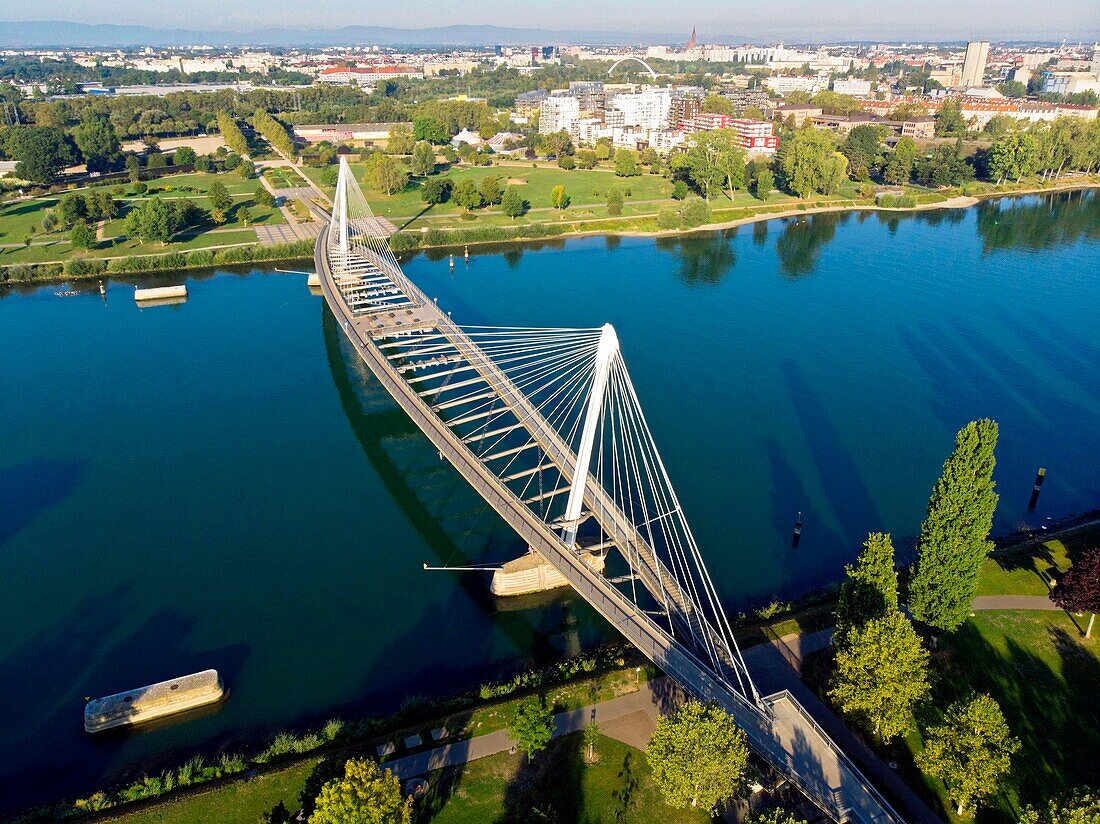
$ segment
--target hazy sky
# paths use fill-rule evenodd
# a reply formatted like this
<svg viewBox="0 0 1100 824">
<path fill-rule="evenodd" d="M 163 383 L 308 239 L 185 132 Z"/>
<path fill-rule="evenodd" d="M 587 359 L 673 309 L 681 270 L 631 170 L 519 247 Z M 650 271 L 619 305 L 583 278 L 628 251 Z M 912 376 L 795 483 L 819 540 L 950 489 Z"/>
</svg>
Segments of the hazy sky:
<svg viewBox="0 0 1100 824">
<path fill-rule="evenodd" d="M 62 20 L 90 23 L 144 24 L 159 27 L 244 30 L 275 26 L 326 28 L 355 24 L 416 28 L 463 23 L 526 27 L 658 33 L 689 32 L 692 25 L 698 26 L 701 38 L 736 35 L 747 38 L 825 39 L 846 36 L 857 38 L 998 38 L 1089 39 L 1100 34 L 1100 0 L 858 0 L 567 0 L 536 2 L 532 0 L 378 0 L 195 0 L 171 3 L 138 0 L 5 0 L 0 15 L 3 20 Z"/>
</svg>

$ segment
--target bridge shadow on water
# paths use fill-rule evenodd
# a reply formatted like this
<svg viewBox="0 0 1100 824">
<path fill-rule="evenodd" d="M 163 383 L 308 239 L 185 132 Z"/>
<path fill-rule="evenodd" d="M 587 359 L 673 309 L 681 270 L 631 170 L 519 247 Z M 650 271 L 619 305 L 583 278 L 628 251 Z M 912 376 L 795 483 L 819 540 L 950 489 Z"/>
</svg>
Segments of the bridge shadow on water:
<svg viewBox="0 0 1100 824">
<path fill-rule="evenodd" d="M 394 637 L 372 658 L 375 662 L 357 692 L 362 698 L 344 711 L 359 716 L 396 705 L 402 729 L 385 739 L 397 742 L 396 758 L 406 754 L 401 739 L 415 732 L 430 747 L 429 728 L 441 712 L 447 713 L 447 698 L 487 680 L 512 674 L 523 665 L 539 665 L 581 650 L 586 640 L 611 634 L 571 590 L 520 599 L 498 600 L 489 593 L 487 574 L 435 572 L 455 579 L 443 600 L 420 599 L 414 581 L 409 597 L 419 599 L 417 622 Z M 461 566 L 517 555 L 525 549 L 497 516 L 436 451 L 351 350 L 327 306 L 322 308 L 324 345 L 340 404 L 360 445 L 388 493 L 441 565 Z M 471 603 L 492 628 L 479 637 L 460 638 L 467 666 L 421 660 L 425 642 L 449 631 L 455 615 L 468 613 Z M 341 773 L 347 757 L 377 757 L 378 738 L 326 756 L 310 776 L 298 802 L 307 817 L 322 784 Z M 530 821 L 533 792 L 547 780 L 539 759 L 518 771 L 509 788 L 506 821 Z M 417 802 L 418 820 L 430 820 L 461 786 L 466 769 L 465 765 L 445 769 L 433 776 L 428 793 Z M 445 725 L 452 736 L 468 728 L 472 711 L 459 709 L 448 714 Z M 485 671 L 502 639 L 516 654 Z M 576 771 L 554 767 L 553 781 L 560 784 Z M 558 765 L 570 742 L 555 742 Z M 270 821 L 280 821 L 285 811 L 277 808 L 268 812 Z M 580 799 L 579 783 L 564 794 Z M 418 683 L 419 695 L 410 694 L 408 683 Z M 380 636 L 393 631 L 379 626 Z"/>
<path fill-rule="evenodd" d="M 61 461 L 44 457 L 38 457 L 4 468 L 0 468 L 0 546 L 34 522 L 37 517 L 51 507 L 65 500 L 79 486 L 85 471 L 84 461 L 68 460 Z"/>
</svg>

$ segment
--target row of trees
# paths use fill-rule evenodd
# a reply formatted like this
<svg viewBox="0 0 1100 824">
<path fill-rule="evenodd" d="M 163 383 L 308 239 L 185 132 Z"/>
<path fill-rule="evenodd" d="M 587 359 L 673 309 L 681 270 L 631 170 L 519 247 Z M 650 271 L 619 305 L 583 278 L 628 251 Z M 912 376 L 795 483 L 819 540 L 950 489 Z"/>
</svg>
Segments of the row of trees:
<svg viewBox="0 0 1100 824">
<path fill-rule="evenodd" d="M 293 159 L 294 153 L 294 146 L 293 141 L 285 126 L 269 114 L 266 110 L 257 109 L 253 117 L 253 124 L 257 131 L 280 153 L 286 158 Z"/>
<path fill-rule="evenodd" d="M 248 156 L 249 151 L 248 141 L 236 121 L 227 111 L 219 110 L 216 114 L 217 127 L 229 149 L 242 157 Z"/>
</svg>

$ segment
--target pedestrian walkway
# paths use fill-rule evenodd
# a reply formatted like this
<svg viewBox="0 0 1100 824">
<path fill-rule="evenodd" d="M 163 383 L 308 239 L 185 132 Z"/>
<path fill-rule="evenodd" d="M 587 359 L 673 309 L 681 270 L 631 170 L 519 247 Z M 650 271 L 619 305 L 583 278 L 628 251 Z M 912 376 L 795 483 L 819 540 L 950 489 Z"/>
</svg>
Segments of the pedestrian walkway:
<svg viewBox="0 0 1100 824">
<path fill-rule="evenodd" d="M 1027 610 L 1050 611 L 1062 611 L 1062 608 L 1056 605 L 1046 596 L 998 595 L 1000 596 L 979 596 L 974 599 L 972 609 L 976 611 L 1005 610 Z"/>
<path fill-rule="evenodd" d="M 662 677 L 647 682 L 639 691 L 575 710 L 554 715 L 555 737 L 583 730 L 592 720 L 599 724 L 602 733 L 635 747 L 642 748 L 651 736 L 659 714 L 669 708 L 666 704 L 680 691 L 668 678 Z M 383 766 L 402 779 L 423 775 L 432 771 L 461 764 L 511 750 L 514 744 L 505 729 L 386 762 Z"/>
</svg>

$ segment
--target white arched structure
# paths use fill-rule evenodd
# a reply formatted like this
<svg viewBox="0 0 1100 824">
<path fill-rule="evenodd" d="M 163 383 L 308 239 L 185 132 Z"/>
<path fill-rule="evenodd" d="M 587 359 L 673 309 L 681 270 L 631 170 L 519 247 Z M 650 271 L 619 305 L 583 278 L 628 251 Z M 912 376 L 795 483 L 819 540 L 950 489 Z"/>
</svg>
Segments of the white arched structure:
<svg viewBox="0 0 1100 824">
<path fill-rule="evenodd" d="M 633 61 L 637 62 L 648 71 L 652 79 L 657 79 L 658 75 L 653 68 L 648 65 L 643 59 L 633 56 L 629 56 L 618 59 L 614 62 L 609 69 L 608 73 L 609 77 L 617 67 L 622 63 L 628 61 Z"/>
</svg>

